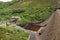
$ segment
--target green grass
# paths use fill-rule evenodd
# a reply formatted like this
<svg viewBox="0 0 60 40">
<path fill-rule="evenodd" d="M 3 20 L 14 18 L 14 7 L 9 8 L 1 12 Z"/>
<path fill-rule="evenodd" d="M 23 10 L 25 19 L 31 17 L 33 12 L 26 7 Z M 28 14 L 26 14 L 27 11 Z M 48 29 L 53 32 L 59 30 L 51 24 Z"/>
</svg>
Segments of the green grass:
<svg viewBox="0 0 60 40">
<path fill-rule="evenodd" d="M 14 16 L 19 16 L 21 18 L 17 21 L 21 24 L 23 24 L 33 22 L 43 22 L 46 18 L 47 20 L 48 16 L 50 16 L 52 14 L 54 6 L 56 5 L 58 1 L 56 0 L 23 0 L 25 1 L 21 0 L 13 0 L 12 2 L 8 2 L 6 3 L 0 2 L 0 21 L 1 21 L 11 20 L 11 17 Z M 13 27 L 4 26 L 0 26 L 0 40 L 27 40 L 29 35 L 29 33 L 23 30 L 19 30 Z M 20 19 L 21 19 L 21 20 L 20 21 Z"/>
<path fill-rule="evenodd" d="M 4 26 L 0 26 L 0 40 L 27 40 L 29 36 L 29 33 L 23 30 L 20 30 L 13 27 Z"/>
<path fill-rule="evenodd" d="M 39 22 L 43 22 L 46 18 L 48 18 L 49 15 L 51 15 L 54 7 L 57 3 L 57 1 L 55 0 L 23 0 L 25 1 L 20 0 L 16 1 L 17 0 L 13 0 L 13 1 L 8 3 L 9 5 L 8 6 L 4 5 L 6 6 L 5 9 L 3 5 L 3 9 L 0 9 L 0 21 L 9 20 L 10 20 L 12 16 L 19 16 L 21 20 L 18 21 L 22 24 L 25 23 L 33 22 L 31 21 L 37 22 L 35 21 Z M 7 3 L 6 2 L 6 4 L 7 4 Z"/>
<path fill-rule="evenodd" d="M 18 21 L 22 24 L 24 23 L 28 23 L 34 21 L 35 23 L 35 21 L 39 22 L 43 22 L 47 17 L 48 19 L 48 16 L 52 14 L 53 8 L 51 7 L 40 7 L 42 8 L 36 7 L 38 8 L 24 8 L 12 9 L 6 12 L 7 11 L 5 11 L 1 13 L 0 12 L 1 15 L 0 16 L 1 18 L 0 19 L 3 20 L 7 20 L 11 19 L 12 16 L 19 16 L 21 20 Z M 3 18 L 3 16 L 4 16 L 4 17 Z"/>
</svg>

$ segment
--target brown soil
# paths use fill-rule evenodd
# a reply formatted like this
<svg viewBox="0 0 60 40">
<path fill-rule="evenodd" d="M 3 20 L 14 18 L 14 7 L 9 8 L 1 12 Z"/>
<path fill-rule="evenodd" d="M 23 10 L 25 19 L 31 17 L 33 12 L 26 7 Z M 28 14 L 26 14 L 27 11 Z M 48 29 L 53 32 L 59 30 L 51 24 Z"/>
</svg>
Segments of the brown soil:
<svg viewBox="0 0 60 40">
<path fill-rule="evenodd" d="M 22 27 L 29 30 L 34 31 L 38 31 L 38 28 L 39 30 L 41 26 L 40 25 L 32 24 L 22 24 L 24 25 L 19 25 Z"/>
<path fill-rule="evenodd" d="M 36 36 L 39 37 L 39 40 L 60 40 L 60 10 L 58 10 L 56 11 L 54 16 L 51 20 L 47 25 L 47 26 L 40 31 L 39 31 L 41 34 L 41 35 Z M 43 29 L 43 32 L 40 32 L 42 31 Z"/>
<path fill-rule="evenodd" d="M 34 24 L 29 24 L 26 26 L 25 24 L 24 28 L 30 30 L 34 31 L 38 31 L 38 28 L 39 30 L 41 26 Z"/>
<path fill-rule="evenodd" d="M 44 27 L 42 27 L 39 29 L 40 30 L 35 33 L 33 32 L 32 34 L 35 36 L 31 36 L 30 40 L 60 40 L 60 10 L 57 10 L 56 12 L 52 14 L 52 16 L 48 19 L 51 21 L 47 22 L 46 20 L 47 25 Z M 46 23 L 44 22 L 43 22 L 44 24 Z M 40 23 L 40 25 L 41 25 L 41 24 Z"/>
</svg>

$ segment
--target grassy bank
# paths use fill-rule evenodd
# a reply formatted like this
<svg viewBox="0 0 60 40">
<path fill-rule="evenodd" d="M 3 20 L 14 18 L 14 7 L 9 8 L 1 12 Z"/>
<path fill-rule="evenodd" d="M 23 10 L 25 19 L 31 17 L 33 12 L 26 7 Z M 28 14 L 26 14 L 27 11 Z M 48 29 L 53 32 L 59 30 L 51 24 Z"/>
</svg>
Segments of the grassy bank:
<svg viewBox="0 0 60 40">
<path fill-rule="evenodd" d="M 23 0 L 16 0 L 18 1 L 14 0 L 11 2 L 9 2 L 1 4 L 0 11 L 0 21 L 9 20 L 10 20 L 12 16 L 19 16 L 20 17 L 19 21 L 22 25 L 24 23 L 37 22 L 43 22 L 47 17 L 48 19 L 48 16 L 52 14 L 52 10 L 53 10 L 55 4 L 56 6 L 57 2 L 56 0 L 48 0 L 50 1 L 46 0 L 27 0 L 21 1 Z M 8 5 L 7 6 L 7 4 L 8 4 Z M 5 6 L 5 7 L 4 8 L 4 6 Z M 21 19 L 21 20 L 20 21 L 20 19 Z"/>
<path fill-rule="evenodd" d="M 0 27 L 0 40 L 27 40 L 29 36 L 29 33 L 23 30 L 19 30 L 13 27 L 1 26 Z"/>
</svg>

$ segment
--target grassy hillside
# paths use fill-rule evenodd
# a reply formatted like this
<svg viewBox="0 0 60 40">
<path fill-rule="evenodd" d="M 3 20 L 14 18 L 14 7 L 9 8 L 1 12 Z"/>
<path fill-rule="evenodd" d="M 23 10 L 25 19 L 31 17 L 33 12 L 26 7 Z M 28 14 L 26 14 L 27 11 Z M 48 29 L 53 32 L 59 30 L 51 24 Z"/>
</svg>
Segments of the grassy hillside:
<svg viewBox="0 0 60 40">
<path fill-rule="evenodd" d="M 13 27 L 4 26 L 0 26 L 0 40 L 27 40 L 29 36 L 29 33 L 23 30 L 19 30 Z"/>
<path fill-rule="evenodd" d="M 10 2 L 0 2 L 0 21 L 12 20 L 10 19 L 14 16 L 19 16 L 20 17 L 18 21 L 21 25 L 22 24 L 33 22 L 43 22 L 47 17 L 48 19 L 48 15 L 49 16 L 52 14 L 54 6 L 59 2 L 56 0 L 13 0 Z M 0 27 L 0 40 L 27 40 L 29 33 L 24 31 L 25 30 L 19 30 L 15 28 L 11 27 L 4 26 Z"/>
<path fill-rule="evenodd" d="M 55 0 L 16 0 L 18 1 L 14 0 L 11 2 L 10 1 L 10 5 L 2 9 L 0 9 L 0 21 L 3 20 L 7 20 L 11 19 L 12 16 L 19 16 L 21 20 L 20 21 L 19 19 L 20 23 L 24 24 L 22 23 L 27 23 L 35 21 L 33 22 L 43 22 L 52 12 L 53 8 L 57 3 L 57 1 Z M 8 2 L 8 4 L 9 4 L 9 3 Z"/>
</svg>

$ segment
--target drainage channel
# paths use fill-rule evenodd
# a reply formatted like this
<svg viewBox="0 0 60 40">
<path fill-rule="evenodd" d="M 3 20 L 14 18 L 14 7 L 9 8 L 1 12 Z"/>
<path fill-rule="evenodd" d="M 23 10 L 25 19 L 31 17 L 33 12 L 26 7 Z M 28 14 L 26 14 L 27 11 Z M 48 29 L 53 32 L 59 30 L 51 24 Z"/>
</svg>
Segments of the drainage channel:
<svg viewBox="0 0 60 40">
<path fill-rule="evenodd" d="M 29 35 L 30 38 L 27 40 L 37 40 L 36 37 L 36 35 L 37 31 L 33 31 L 33 30 L 26 29 L 20 26 L 16 26 L 17 29 L 20 29 L 25 30 L 30 33 L 30 37 Z"/>
<path fill-rule="evenodd" d="M 23 26 L 21 26 L 22 28 L 33 31 L 37 31 L 42 27 L 40 25 L 32 24 L 26 24 Z"/>
<path fill-rule="evenodd" d="M 27 40 L 37 40 L 37 37 L 36 37 L 38 33 L 37 32 L 40 28 L 42 26 L 34 25 L 28 25 L 23 27 L 21 26 L 16 26 L 17 29 L 20 29 L 25 30 L 30 33 L 30 38 Z"/>
</svg>

